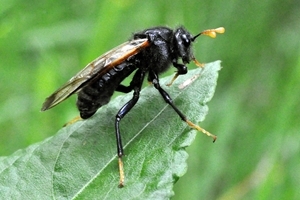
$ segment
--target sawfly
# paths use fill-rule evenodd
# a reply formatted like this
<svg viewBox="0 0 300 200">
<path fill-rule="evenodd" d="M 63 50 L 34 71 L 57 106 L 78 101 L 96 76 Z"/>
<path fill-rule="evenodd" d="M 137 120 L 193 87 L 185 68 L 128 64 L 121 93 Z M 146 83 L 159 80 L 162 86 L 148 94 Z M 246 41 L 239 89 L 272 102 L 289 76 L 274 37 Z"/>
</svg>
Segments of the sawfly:
<svg viewBox="0 0 300 200">
<path fill-rule="evenodd" d="M 95 59 L 83 69 L 70 79 L 67 83 L 57 90 L 46 99 L 41 110 L 44 111 L 50 109 L 66 99 L 73 94 L 78 94 L 77 107 L 80 113 L 81 119 L 87 119 L 93 115 L 102 106 L 110 102 L 111 97 L 115 91 L 126 93 L 133 91 L 133 96 L 117 113 L 115 119 L 115 131 L 117 146 L 118 163 L 120 178 L 119 187 L 123 187 L 125 178 L 122 157 L 124 155 L 119 124 L 121 120 L 134 106 L 138 101 L 143 81 L 147 76 L 147 80 L 153 84 L 163 98 L 166 103 L 170 105 L 183 121 L 196 130 L 200 131 L 216 140 L 216 136 L 212 134 L 188 120 L 186 116 L 175 106 L 170 96 L 161 86 L 159 82 L 159 74 L 166 71 L 172 64 L 177 70 L 175 75 L 168 85 L 171 85 L 179 75 L 186 74 L 188 70 L 186 65 L 192 61 L 199 67 L 204 66 L 196 60 L 191 49 L 193 43 L 198 36 L 205 35 L 215 38 L 217 33 L 224 33 L 225 29 L 222 27 L 203 31 L 193 37 L 185 28 L 181 27 L 174 30 L 167 27 L 154 27 L 135 33 L 131 39 Z M 126 86 L 120 83 L 133 72 L 134 74 L 130 84 Z"/>
</svg>

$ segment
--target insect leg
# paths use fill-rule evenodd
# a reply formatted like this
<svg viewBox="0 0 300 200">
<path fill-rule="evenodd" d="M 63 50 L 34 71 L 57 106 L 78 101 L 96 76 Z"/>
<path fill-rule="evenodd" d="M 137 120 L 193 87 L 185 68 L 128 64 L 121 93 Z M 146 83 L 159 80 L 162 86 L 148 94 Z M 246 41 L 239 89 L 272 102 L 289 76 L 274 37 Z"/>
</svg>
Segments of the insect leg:
<svg viewBox="0 0 300 200">
<path fill-rule="evenodd" d="M 120 92 L 127 93 L 131 92 L 133 89 L 133 87 L 131 85 L 127 86 L 125 86 L 121 84 L 116 88 L 116 91 Z"/>
<path fill-rule="evenodd" d="M 82 120 L 83 119 L 79 116 L 77 116 L 70 121 L 64 124 L 63 127 L 70 125 L 78 121 Z"/>
<path fill-rule="evenodd" d="M 187 67 L 183 64 L 180 64 L 176 62 L 173 62 L 173 66 L 178 70 L 172 79 L 170 83 L 167 84 L 167 86 L 171 86 L 178 76 L 181 75 L 186 74 L 188 70 L 187 71 Z"/>
<path fill-rule="evenodd" d="M 124 185 L 124 181 L 125 177 L 124 173 L 122 157 L 124 154 L 121 138 L 119 124 L 121 120 L 134 106 L 137 102 L 139 98 L 140 92 L 145 75 L 146 74 L 142 70 L 138 70 L 135 74 L 131 82 L 129 87 L 132 87 L 134 92 L 133 91 L 133 96 L 131 100 L 126 103 L 118 112 L 116 116 L 115 122 L 115 126 L 117 145 L 117 149 L 119 168 L 120 178 L 119 187 L 123 187 Z"/>
<path fill-rule="evenodd" d="M 162 89 L 159 83 L 158 75 L 155 72 L 151 71 L 149 72 L 149 76 L 153 79 L 152 82 L 155 88 L 158 90 L 165 101 L 165 102 L 169 104 L 179 116 L 182 120 L 186 122 L 189 126 L 199 131 L 200 131 L 208 136 L 213 138 L 213 141 L 214 143 L 217 138 L 216 136 L 210 133 L 204 129 L 188 120 L 186 116 L 177 108 L 173 102 L 172 98 L 169 95 L 166 91 Z"/>
</svg>

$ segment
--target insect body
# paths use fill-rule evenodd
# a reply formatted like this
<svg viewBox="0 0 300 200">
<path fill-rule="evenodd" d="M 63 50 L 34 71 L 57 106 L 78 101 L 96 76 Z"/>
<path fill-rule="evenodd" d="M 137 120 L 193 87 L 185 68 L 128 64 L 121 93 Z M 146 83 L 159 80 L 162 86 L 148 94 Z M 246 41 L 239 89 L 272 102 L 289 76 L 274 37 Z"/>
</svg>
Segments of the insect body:
<svg viewBox="0 0 300 200">
<path fill-rule="evenodd" d="M 119 125 L 121 120 L 133 107 L 137 103 L 142 85 L 145 77 L 150 81 L 159 92 L 165 101 L 172 107 L 182 120 L 186 122 L 191 127 L 200 131 L 216 140 L 216 137 L 205 130 L 189 121 L 186 117 L 174 104 L 171 98 L 165 90 L 160 86 L 159 79 L 159 74 L 165 71 L 172 65 L 178 70 L 169 85 L 171 85 L 178 75 L 187 74 L 187 69 L 186 65 L 192 61 L 201 68 L 202 66 L 194 57 L 191 47 L 192 43 L 199 35 L 207 35 L 213 37 L 218 33 L 222 33 L 226 30 L 222 28 L 205 30 L 194 37 L 182 27 L 173 30 L 166 27 L 154 27 L 134 34 L 132 40 L 126 42 L 106 53 L 87 65 L 87 66 L 73 77 L 63 86 L 47 98 L 42 107 L 42 111 L 49 109 L 58 104 L 74 93 L 78 94 L 77 104 L 81 118 L 86 119 L 90 117 L 102 106 L 108 103 L 115 90 L 126 93 L 133 91 L 133 97 L 118 112 L 115 119 L 115 131 L 117 143 L 117 152 L 119 160 L 119 165 L 120 181 L 119 186 L 122 187 L 124 183 L 124 174 L 122 156 L 124 156 Z M 135 73 L 129 85 L 125 86 L 120 83 L 130 74 Z"/>
</svg>

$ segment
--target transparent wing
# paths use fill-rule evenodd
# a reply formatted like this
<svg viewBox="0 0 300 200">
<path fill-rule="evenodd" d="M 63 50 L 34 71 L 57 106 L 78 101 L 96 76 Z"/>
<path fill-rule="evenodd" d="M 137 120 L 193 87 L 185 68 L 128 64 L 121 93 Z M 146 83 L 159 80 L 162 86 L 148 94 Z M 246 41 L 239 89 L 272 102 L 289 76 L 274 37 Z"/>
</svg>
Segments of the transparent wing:
<svg viewBox="0 0 300 200">
<path fill-rule="evenodd" d="M 104 54 L 100 56 L 90 63 L 83 69 L 74 76 L 65 84 L 46 99 L 43 105 L 41 110 L 44 111 L 53 107 L 61 102 L 79 90 L 80 90 L 83 85 L 89 80 L 95 76 L 100 74 L 100 75 L 105 73 L 115 66 L 123 62 L 128 58 L 138 53 L 143 49 L 150 45 L 150 44 L 146 38 L 144 39 L 138 39 L 126 42 L 120 45 Z"/>
</svg>

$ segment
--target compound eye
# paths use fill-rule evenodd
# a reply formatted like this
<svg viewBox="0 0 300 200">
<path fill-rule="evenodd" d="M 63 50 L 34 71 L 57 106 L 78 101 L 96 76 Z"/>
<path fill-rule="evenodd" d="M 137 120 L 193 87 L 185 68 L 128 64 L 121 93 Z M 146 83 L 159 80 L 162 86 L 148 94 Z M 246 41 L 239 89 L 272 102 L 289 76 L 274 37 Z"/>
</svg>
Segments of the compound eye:
<svg viewBox="0 0 300 200">
<path fill-rule="evenodd" d="M 191 42 L 191 40 L 186 36 L 188 35 L 183 34 L 181 37 L 182 40 L 185 46 L 189 46 Z"/>
</svg>

